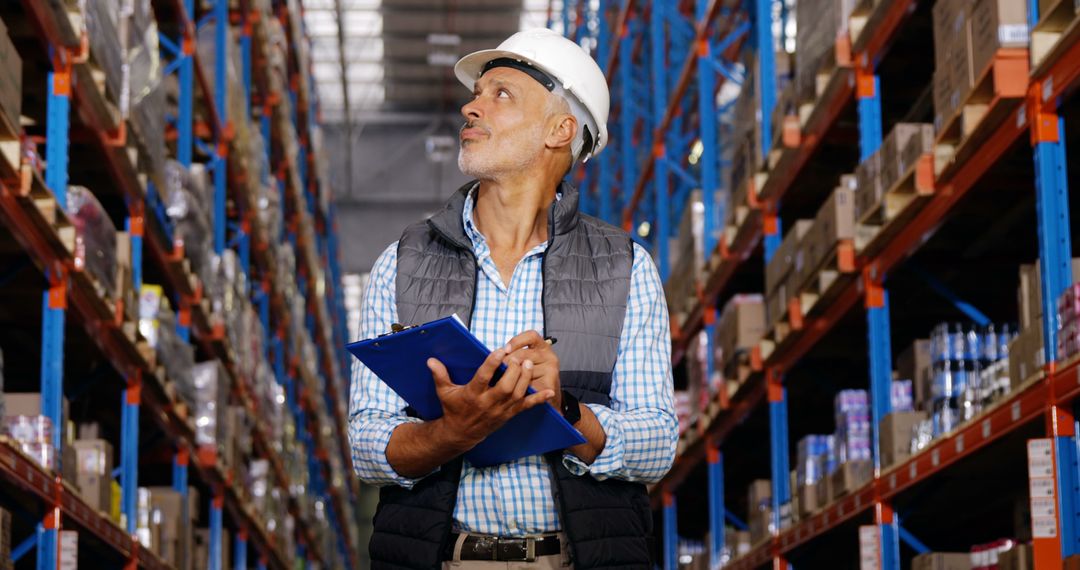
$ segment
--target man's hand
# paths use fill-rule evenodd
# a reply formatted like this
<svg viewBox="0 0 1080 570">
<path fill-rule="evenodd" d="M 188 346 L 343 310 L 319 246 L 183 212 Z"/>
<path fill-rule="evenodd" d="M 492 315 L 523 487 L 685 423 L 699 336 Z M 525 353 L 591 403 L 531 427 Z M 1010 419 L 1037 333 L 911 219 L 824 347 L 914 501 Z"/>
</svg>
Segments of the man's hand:
<svg viewBox="0 0 1080 570">
<path fill-rule="evenodd" d="M 460 443 L 470 449 L 504 424 L 518 413 L 544 403 L 556 396 L 556 392 L 549 390 L 537 390 L 534 394 L 526 396 L 526 390 L 533 381 L 536 368 L 533 362 L 528 359 L 510 361 L 505 372 L 495 385 L 489 387 L 491 380 L 506 355 L 501 349 L 490 354 L 469 383 L 465 385 L 453 384 L 444 365 L 436 359 L 428 359 L 428 365 L 434 378 L 437 392 L 443 407 L 445 425 L 451 434 L 461 438 Z"/>
<path fill-rule="evenodd" d="M 532 386 L 538 392 L 545 390 L 551 390 L 555 396 L 551 403 L 558 410 L 562 411 L 562 395 L 560 377 L 560 365 L 558 356 L 553 349 L 537 331 L 528 331 L 513 337 L 503 349 L 507 353 L 506 362 L 520 364 L 528 360 L 534 364 Z"/>
<path fill-rule="evenodd" d="M 556 392 L 544 388 L 531 395 L 525 393 L 534 377 L 534 364 L 527 359 L 520 362 L 508 363 L 506 371 L 494 386 L 490 386 L 491 379 L 506 356 L 505 350 L 497 350 L 488 357 L 467 385 L 454 385 L 444 365 L 436 359 L 429 359 L 428 363 L 444 413 L 442 417 L 432 421 L 402 424 L 394 430 L 386 450 L 387 461 L 402 476 L 412 478 L 422 477 L 454 458 L 468 451 L 518 413 L 549 401 L 555 397 Z"/>
</svg>

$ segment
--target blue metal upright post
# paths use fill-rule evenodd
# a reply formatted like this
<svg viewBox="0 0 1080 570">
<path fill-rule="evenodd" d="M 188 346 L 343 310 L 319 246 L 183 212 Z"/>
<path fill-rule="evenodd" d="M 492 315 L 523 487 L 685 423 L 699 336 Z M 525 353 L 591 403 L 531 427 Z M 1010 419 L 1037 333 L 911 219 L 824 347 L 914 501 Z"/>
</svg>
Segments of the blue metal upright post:
<svg viewBox="0 0 1080 570">
<path fill-rule="evenodd" d="M 761 156 L 764 158 L 768 156 L 771 144 L 771 117 L 776 98 L 775 52 L 773 30 L 773 0 L 753 0 L 754 8 L 753 24 L 755 45 L 758 57 L 758 79 L 760 111 L 759 115 L 761 134 Z"/>
<path fill-rule="evenodd" d="M 223 506 L 223 495 L 217 495 L 211 499 L 210 514 L 209 545 L 208 551 L 209 555 L 208 570 L 222 570 L 222 542 L 224 538 L 222 514 Z M 223 492 L 218 489 L 218 493 Z"/>
<path fill-rule="evenodd" d="M 664 490 L 662 495 L 663 497 L 663 570 L 678 570 L 678 557 L 677 553 L 678 543 L 677 520 L 677 508 L 676 499 L 672 491 Z"/>
<path fill-rule="evenodd" d="M 121 452 L 121 477 L 120 475 L 122 509 L 127 519 L 127 530 L 129 534 L 134 534 L 136 530 L 137 513 L 138 469 L 139 407 L 141 396 L 141 372 L 136 371 L 128 381 L 128 387 L 124 390 L 122 399 Z"/>
<path fill-rule="evenodd" d="M 701 154 L 698 160 L 700 166 L 704 224 L 703 239 L 705 261 L 707 262 L 715 247 L 714 224 L 718 218 L 714 212 L 715 204 L 715 195 L 719 187 L 719 156 L 717 141 L 716 78 L 708 41 L 698 49 L 697 68 L 698 90 L 698 106 L 700 133 Z M 699 22 L 704 20 L 710 2 L 706 0 L 696 0 L 696 16 Z"/>
<path fill-rule="evenodd" d="M 189 508 L 188 495 L 189 491 L 188 486 L 188 480 L 189 450 L 185 447 L 181 447 L 174 456 L 173 462 L 172 485 L 173 490 L 179 493 L 181 498 L 181 521 L 188 521 L 192 518 Z M 181 568 L 190 561 L 192 554 L 186 551 L 180 551 L 180 556 Z"/>
<path fill-rule="evenodd" d="M 872 451 L 875 473 L 880 473 L 881 464 L 880 441 L 880 426 L 882 419 L 892 410 L 891 397 L 892 371 L 890 326 L 888 294 L 883 285 L 884 276 L 877 273 L 874 266 L 864 269 L 863 280 L 867 315 L 870 368 L 869 372 L 873 436 Z M 899 534 L 895 517 L 890 504 L 884 501 L 875 501 L 875 521 L 878 526 L 879 533 L 882 570 L 900 570 L 899 548 Z"/>
<path fill-rule="evenodd" d="M 653 12 L 649 22 L 650 28 L 652 103 L 654 137 L 652 151 L 655 159 L 654 163 L 653 184 L 656 206 L 654 243 L 659 273 L 662 280 L 666 280 L 670 272 L 668 239 L 670 235 L 669 191 L 668 168 L 665 156 L 664 141 L 665 133 L 655 131 L 662 121 L 668 105 L 665 10 L 673 9 L 666 0 L 653 0 L 651 8 Z"/>
<path fill-rule="evenodd" d="M 720 560 L 720 556 L 724 548 L 725 536 L 724 513 L 725 509 L 724 492 L 723 457 L 721 451 L 715 442 L 710 439 L 706 441 L 707 447 L 708 473 L 709 519 L 709 527 L 711 538 L 708 549 L 710 568 L 716 567 Z"/>
<path fill-rule="evenodd" d="M 46 162 L 45 183 L 55 196 L 61 209 L 67 210 L 66 192 L 68 183 L 68 154 L 71 88 L 69 71 L 58 71 L 47 74 L 47 98 L 46 139 L 45 146 Z"/>
<path fill-rule="evenodd" d="M 181 58 L 178 77 L 179 83 L 177 133 L 177 161 L 187 169 L 191 166 L 193 158 L 193 126 L 194 114 L 193 110 L 194 84 L 194 60 L 189 50 L 193 50 L 195 40 L 192 30 L 184 30 L 182 40 L 183 51 L 177 57 Z M 184 0 L 186 14 L 189 21 L 194 19 L 194 6 L 195 0 Z"/>
<path fill-rule="evenodd" d="M 763 220 L 764 246 L 764 258 L 766 265 L 770 262 L 782 241 L 782 225 L 781 218 L 775 214 L 766 213 Z"/>
<path fill-rule="evenodd" d="M 58 553 L 58 528 L 51 528 L 46 524 L 37 524 L 36 529 L 37 538 L 36 545 L 37 549 L 36 566 L 36 570 L 57 570 L 59 566 Z"/>
<path fill-rule="evenodd" d="M 628 29 L 630 25 L 629 19 L 625 28 L 614 31 L 620 38 L 618 73 L 619 89 L 618 93 L 619 105 L 619 123 L 620 141 L 618 152 L 620 159 L 621 178 L 620 187 L 622 195 L 628 195 L 632 192 L 637 181 L 635 147 L 633 143 L 633 132 L 636 120 L 634 109 L 633 86 L 633 71 L 634 59 L 632 55 L 634 42 Z M 627 231 L 634 231 L 633 227 L 627 227 L 623 222 L 623 229 Z M 623 0 L 627 4 L 633 0 Z M 632 219 L 628 221 L 632 224 Z"/>
<path fill-rule="evenodd" d="M 775 368 L 768 368 L 766 372 L 767 391 L 769 404 L 770 440 L 772 503 L 772 522 L 775 530 L 779 531 L 784 515 L 783 511 L 790 503 L 790 484 L 788 420 L 786 392 L 783 386 L 782 372 Z"/>
<path fill-rule="evenodd" d="M 40 375 L 41 379 L 42 411 L 50 420 L 54 427 L 52 431 L 52 444 L 57 451 L 61 450 L 63 418 L 62 408 L 63 392 L 64 334 L 67 300 L 66 296 L 67 276 L 63 269 L 51 269 L 48 273 L 51 284 L 48 290 L 43 294 L 42 307 L 42 342 Z"/>
<path fill-rule="evenodd" d="M 228 61 L 227 56 L 228 4 L 227 0 L 216 0 L 213 7 L 215 40 L 214 81 L 214 103 L 220 122 L 220 126 L 223 130 L 227 124 L 227 94 L 228 90 L 226 69 Z M 213 159 L 214 193 L 214 211 L 213 218 L 214 240 L 214 252 L 220 256 L 226 247 L 226 192 L 227 168 L 225 156 L 225 146 L 224 133 L 219 131 L 215 145 L 216 155 Z"/>
<path fill-rule="evenodd" d="M 868 68 L 869 62 L 860 62 L 856 75 L 856 96 L 858 103 L 860 154 L 860 161 L 865 161 L 879 149 L 883 140 L 882 127 L 880 89 L 880 81 L 872 68 Z M 867 57 L 864 53 L 863 58 Z"/>
<path fill-rule="evenodd" d="M 234 570 L 247 570 L 247 551 L 248 543 L 246 531 L 240 530 L 242 531 L 237 532 L 233 552 L 233 564 Z"/>
<path fill-rule="evenodd" d="M 1037 217 L 1040 259 L 1044 351 L 1045 363 L 1057 362 L 1057 340 L 1059 321 L 1057 303 L 1062 294 L 1072 283 L 1070 217 L 1064 118 L 1058 115 L 1052 107 L 1057 101 L 1043 101 L 1041 86 L 1035 86 L 1029 96 L 1031 131 L 1031 142 L 1034 148 Z M 1072 410 L 1051 401 L 1048 406 L 1048 431 L 1054 446 L 1057 490 L 1057 535 L 1060 540 L 1060 555 L 1062 559 L 1080 553 L 1080 473 L 1077 466 L 1076 418 L 1071 417 Z M 1036 540 L 1036 557 L 1042 545 Z"/>
</svg>

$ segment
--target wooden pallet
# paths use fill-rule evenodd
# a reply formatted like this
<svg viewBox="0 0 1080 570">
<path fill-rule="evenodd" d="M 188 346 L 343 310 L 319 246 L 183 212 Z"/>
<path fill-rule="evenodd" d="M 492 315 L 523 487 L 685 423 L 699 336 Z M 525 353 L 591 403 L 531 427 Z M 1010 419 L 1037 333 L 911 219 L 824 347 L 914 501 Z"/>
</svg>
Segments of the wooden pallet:
<svg viewBox="0 0 1080 570">
<path fill-rule="evenodd" d="M 926 152 L 902 174 L 891 188 L 885 190 L 879 204 L 864 214 L 856 223 L 855 250 L 861 255 L 871 255 L 875 253 L 921 209 L 934 193 L 934 176 L 936 160 L 935 155 Z"/>
<path fill-rule="evenodd" d="M 857 0 L 848 19 L 849 27 L 849 34 L 852 40 L 853 48 L 856 53 L 862 52 L 868 39 L 872 37 L 889 8 L 892 0 Z"/>
<path fill-rule="evenodd" d="M 1040 14 L 1040 21 L 1033 27 L 1031 35 L 1031 62 L 1033 68 L 1038 68 L 1056 48 L 1062 45 L 1062 38 L 1080 33 L 1080 14 L 1074 10 L 1074 0 L 1058 0 L 1054 5 Z"/>
<path fill-rule="evenodd" d="M 978 150 L 982 143 L 1026 96 L 1029 83 L 1029 50 L 1020 48 L 1002 48 L 996 53 L 991 62 L 977 77 L 973 88 L 953 115 L 943 120 L 937 127 L 935 159 L 935 174 L 939 177 L 957 163 L 965 161 L 967 157 Z"/>
<path fill-rule="evenodd" d="M 838 242 L 820 266 L 808 281 L 800 286 L 797 292 L 799 318 L 801 322 L 819 307 L 829 306 L 832 300 L 836 298 L 856 272 L 856 262 L 855 245 L 853 239 L 845 239 Z"/>
</svg>

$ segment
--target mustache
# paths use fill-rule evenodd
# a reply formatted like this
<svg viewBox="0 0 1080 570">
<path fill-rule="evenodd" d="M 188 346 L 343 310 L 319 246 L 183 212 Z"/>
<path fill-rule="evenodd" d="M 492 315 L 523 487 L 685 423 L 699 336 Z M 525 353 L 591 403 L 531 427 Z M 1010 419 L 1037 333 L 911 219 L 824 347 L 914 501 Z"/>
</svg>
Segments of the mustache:
<svg viewBox="0 0 1080 570">
<path fill-rule="evenodd" d="M 482 130 L 485 134 L 490 135 L 490 130 L 486 127 L 477 122 L 472 121 L 464 123 L 459 130 L 459 135 L 465 131 L 465 130 L 474 128 Z"/>
</svg>

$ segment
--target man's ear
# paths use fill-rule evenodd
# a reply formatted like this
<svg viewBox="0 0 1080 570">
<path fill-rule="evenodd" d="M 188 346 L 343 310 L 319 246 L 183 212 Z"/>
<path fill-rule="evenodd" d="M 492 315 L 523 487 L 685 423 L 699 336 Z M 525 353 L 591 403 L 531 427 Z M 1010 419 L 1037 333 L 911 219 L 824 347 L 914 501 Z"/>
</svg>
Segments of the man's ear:
<svg viewBox="0 0 1080 570">
<path fill-rule="evenodd" d="M 578 126 L 576 118 L 570 114 L 563 114 L 554 116 L 554 122 L 544 143 L 550 148 L 557 149 L 564 147 L 570 147 L 574 139 L 577 132 Z"/>
</svg>

